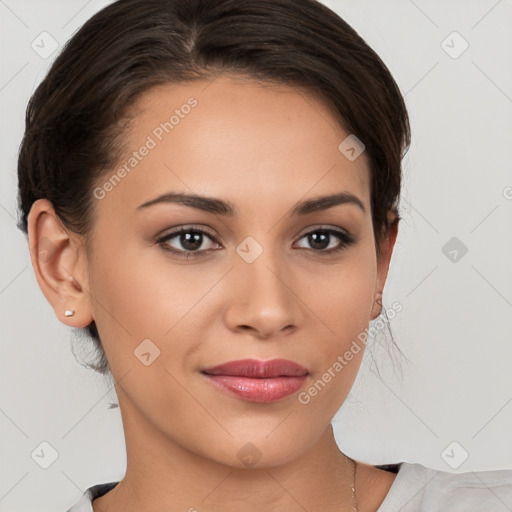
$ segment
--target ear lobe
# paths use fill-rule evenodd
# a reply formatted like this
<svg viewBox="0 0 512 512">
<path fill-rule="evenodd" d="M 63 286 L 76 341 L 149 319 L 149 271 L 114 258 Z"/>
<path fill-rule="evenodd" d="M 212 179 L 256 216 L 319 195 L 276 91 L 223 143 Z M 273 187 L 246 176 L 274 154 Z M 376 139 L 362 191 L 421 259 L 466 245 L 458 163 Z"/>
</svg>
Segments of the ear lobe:
<svg viewBox="0 0 512 512">
<path fill-rule="evenodd" d="M 90 324 L 93 319 L 90 306 L 89 296 L 81 283 L 87 282 L 87 262 L 79 237 L 71 236 L 62 224 L 56 214 L 50 201 L 46 199 L 39 199 L 33 204 L 28 217 L 28 231 L 31 260 L 38 283 L 43 293 L 53 308 L 58 319 L 67 325 L 75 327 L 84 327 Z M 76 313 L 68 318 L 64 314 L 67 309 L 73 309 Z"/>
<path fill-rule="evenodd" d="M 380 293 L 375 299 L 372 308 L 370 317 L 372 321 L 373 320 L 379 316 L 382 311 L 382 296 Z"/>
</svg>

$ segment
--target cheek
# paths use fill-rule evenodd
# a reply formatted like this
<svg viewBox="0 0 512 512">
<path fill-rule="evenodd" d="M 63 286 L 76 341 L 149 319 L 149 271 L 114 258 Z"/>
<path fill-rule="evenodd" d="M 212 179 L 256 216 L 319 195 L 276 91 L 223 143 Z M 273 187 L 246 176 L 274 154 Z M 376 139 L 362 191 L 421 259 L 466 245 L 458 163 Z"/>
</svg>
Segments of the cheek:
<svg viewBox="0 0 512 512">
<path fill-rule="evenodd" d="M 155 247 L 140 248 L 136 242 L 116 241 L 110 239 L 98 244 L 92 268 L 90 286 L 97 304 L 93 305 L 95 317 L 111 325 L 116 331 L 124 327 L 127 332 L 148 337 L 152 335 L 160 335 L 172 326 L 173 317 L 183 315 L 186 311 L 186 299 L 192 292 L 180 278 L 180 269 L 169 264 L 165 266 L 165 258 L 158 259 L 153 256 L 159 249 Z M 115 249 L 122 246 L 122 251 Z"/>
<path fill-rule="evenodd" d="M 370 248 L 362 245 L 357 250 L 355 249 L 334 267 L 326 265 L 309 277 L 310 281 L 306 295 L 308 301 L 316 301 L 320 318 L 330 329 L 325 332 L 335 331 L 332 335 L 336 338 L 342 338 L 341 342 L 347 338 L 358 334 L 360 330 L 366 328 L 370 319 L 370 315 L 374 297 L 376 281 L 376 259 Z"/>
<path fill-rule="evenodd" d="M 163 279 L 154 268 L 142 259 L 142 255 L 127 244 L 126 240 L 106 239 L 95 241 L 94 259 L 91 264 L 90 273 L 90 286 L 92 297 L 93 315 L 107 353 L 109 348 L 130 346 L 132 351 L 142 340 L 156 338 L 161 334 L 162 326 L 170 312 L 168 305 L 168 297 L 172 290 L 162 285 Z M 120 353 L 119 348 L 115 352 Z"/>
</svg>

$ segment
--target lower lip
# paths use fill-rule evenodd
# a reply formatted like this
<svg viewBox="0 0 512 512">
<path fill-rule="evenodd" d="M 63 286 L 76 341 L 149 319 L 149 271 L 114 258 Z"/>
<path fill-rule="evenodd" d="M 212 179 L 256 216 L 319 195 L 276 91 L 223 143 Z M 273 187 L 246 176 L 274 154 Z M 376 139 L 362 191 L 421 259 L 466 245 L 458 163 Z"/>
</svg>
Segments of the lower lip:
<svg viewBox="0 0 512 512">
<path fill-rule="evenodd" d="M 205 374 L 209 381 L 215 386 L 223 391 L 247 401 L 262 403 L 276 402 L 297 392 L 307 379 L 309 375 L 284 377 L 283 376 L 272 378 L 254 378 L 224 375 L 213 375 Z"/>
</svg>

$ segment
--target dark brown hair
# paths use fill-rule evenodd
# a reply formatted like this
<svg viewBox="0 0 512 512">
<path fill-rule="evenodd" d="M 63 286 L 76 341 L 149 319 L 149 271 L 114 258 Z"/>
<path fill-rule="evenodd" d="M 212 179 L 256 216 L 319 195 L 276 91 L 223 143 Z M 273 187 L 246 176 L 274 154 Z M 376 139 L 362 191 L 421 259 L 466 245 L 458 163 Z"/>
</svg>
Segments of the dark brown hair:
<svg viewBox="0 0 512 512">
<path fill-rule="evenodd" d="M 40 198 L 48 198 L 65 227 L 85 237 L 94 225 L 94 186 L 121 158 L 129 108 L 140 95 L 156 85 L 211 79 L 221 73 L 237 74 L 264 82 L 297 87 L 324 101 L 345 130 L 362 141 L 370 163 L 372 219 L 377 253 L 387 231 L 387 212 L 391 210 L 397 214 L 401 183 L 401 161 L 410 144 L 409 119 L 402 95 L 390 72 L 379 57 L 345 21 L 324 5 L 314 0 L 118 0 L 95 14 L 69 40 L 32 96 L 27 108 L 25 133 L 20 148 L 18 161 L 20 229 L 27 233 L 27 217 L 33 203 Z M 92 338 L 101 357 L 94 369 L 107 374 L 109 369 L 95 323 L 85 329 Z"/>
</svg>

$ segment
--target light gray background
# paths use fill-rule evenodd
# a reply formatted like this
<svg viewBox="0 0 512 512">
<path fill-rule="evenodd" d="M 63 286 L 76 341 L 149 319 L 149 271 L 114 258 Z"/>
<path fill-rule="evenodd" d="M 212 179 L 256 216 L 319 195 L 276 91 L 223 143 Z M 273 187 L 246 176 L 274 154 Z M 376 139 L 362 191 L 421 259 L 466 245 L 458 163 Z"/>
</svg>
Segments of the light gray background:
<svg viewBox="0 0 512 512">
<path fill-rule="evenodd" d="M 409 360 L 396 362 L 396 373 L 383 345 L 374 343 L 374 355 L 381 379 L 367 352 L 351 394 L 333 422 L 339 447 L 350 456 L 374 464 L 408 461 L 452 472 L 512 468 L 512 338 L 512 30 L 512 0 L 433 1 L 407 0 L 333 0 L 325 2 L 351 24 L 386 62 L 404 94 L 411 117 L 413 142 L 405 161 L 401 225 L 384 297 L 385 308 L 398 300 L 404 308 L 391 322 L 395 341 Z M 26 103 L 56 54 L 43 60 L 30 45 L 45 30 L 60 44 L 108 1 L 30 1 L 0 0 L 0 100 L 1 106 L 0 263 L 1 389 L 0 414 L 0 511 L 64 510 L 76 501 L 89 485 L 122 478 L 126 463 L 120 411 L 107 406 L 116 397 L 99 375 L 78 365 L 71 351 L 71 329 L 58 322 L 35 281 L 25 237 L 15 226 L 16 154 L 22 136 Z M 47 469 L 42 469 L 30 456 L 45 441 L 55 449 L 59 458 Z M 469 250 L 455 262 L 444 246 L 453 236 Z M 464 42 L 451 34 L 456 30 L 470 47 L 455 59 Z"/>
</svg>

